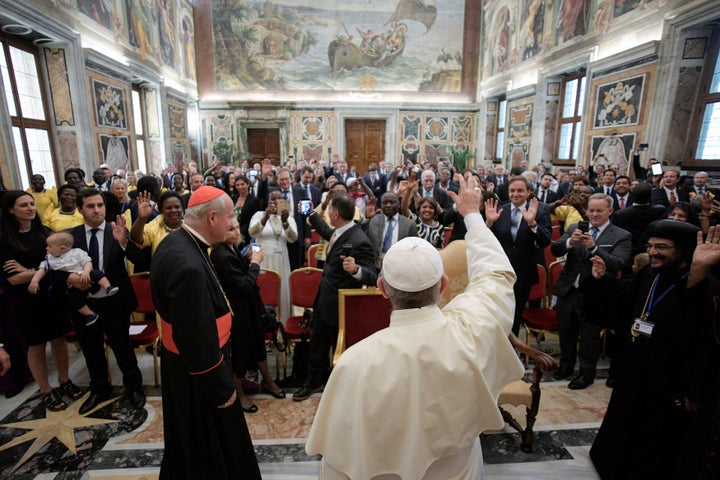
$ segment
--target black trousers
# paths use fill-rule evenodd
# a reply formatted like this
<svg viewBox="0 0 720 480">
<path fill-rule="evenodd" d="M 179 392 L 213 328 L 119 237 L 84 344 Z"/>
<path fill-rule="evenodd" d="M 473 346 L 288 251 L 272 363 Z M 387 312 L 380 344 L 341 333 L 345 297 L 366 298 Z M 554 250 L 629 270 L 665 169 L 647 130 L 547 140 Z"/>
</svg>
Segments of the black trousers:
<svg viewBox="0 0 720 480">
<path fill-rule="evenodd" d="M 308 356 L 308 377 L 306 381 L 306 385 L 312 388 L 320 387 L 325 382 L 330 372 L 330 362 L 329 351 L 336 345 L 338 333 L 338 326 L 325 323 L 317 320 L 313 325 L 313 330 L 310 340 Z"/>
<path fill-rule="evenodd" d="M 96 301 L 89 299 L 88 303 L 91 309 L 100 315 L 99 320 L 92 326 L 85 326 L 85 318 L 77 314 L 73 314 L 73 325 L 85 358 L 90 376 L 90 388 L 92 392 L 104 395 L 110 394 L 111 386 L 108 379 L 109 375 L 107 359 L 104 348 L 105 342 L 112 349 L 118 365 L 123 374 L 123 384 L 130 391 L 140 390 L 142 386 L 142 375 L 138 365 L 136 356 L 129 339 L 129 333 L 130 317 L 129 313 L 119 312 L 113 309 L 114 303 L 104 299 Z"/>
<path fill-rule="evenodd" d="M 580 373 L 590 379 L 594 379 L 596 375 L 596 366 L 601 352 L 602 344 L 600 335 L 602 328 L 585 320 L 582 312 L 584 295 L 573 287 L 564 297 L 558 299 L 556 309 L 559 331 L 561 353 L 560 368 L 565 369 L 574 368 L 577 359 L 579 356 L 580 368 Z M 580 336 L 580 346 L 578 351 L 577 344 L 578 336 Z"/>
</svg>

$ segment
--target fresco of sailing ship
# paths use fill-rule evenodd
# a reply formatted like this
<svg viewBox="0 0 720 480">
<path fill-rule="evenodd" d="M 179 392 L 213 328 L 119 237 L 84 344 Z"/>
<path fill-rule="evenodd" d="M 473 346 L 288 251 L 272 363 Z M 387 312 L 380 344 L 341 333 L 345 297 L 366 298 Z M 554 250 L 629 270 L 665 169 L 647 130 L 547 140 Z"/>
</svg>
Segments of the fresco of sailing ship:
<svg viewBox="0 0 720 480">
<path fill-rule="evenodd" d="M 434 1 L 424 0 L 400 0 L 393 14 L 383 26 L 381 31 L 375 32 L 371 29 L 364 31 L 357 27 L 355 28 L 360 36 L 360 44 L 356 44 L 352 35 L 344 24 L 345 35 L 340 35 L 331 42 L 328 48 L 329 64 L 333 73 L 346 69 L 350 70 L 365 67 L 385 67 L 393 64 L 402 54 L 408 40 L 408 25 L 404 22 L 419 22 L 425 26 L 425 34 L 430 30 L 434 23 L 437 15 L 437 8 Z"/>
</svg>

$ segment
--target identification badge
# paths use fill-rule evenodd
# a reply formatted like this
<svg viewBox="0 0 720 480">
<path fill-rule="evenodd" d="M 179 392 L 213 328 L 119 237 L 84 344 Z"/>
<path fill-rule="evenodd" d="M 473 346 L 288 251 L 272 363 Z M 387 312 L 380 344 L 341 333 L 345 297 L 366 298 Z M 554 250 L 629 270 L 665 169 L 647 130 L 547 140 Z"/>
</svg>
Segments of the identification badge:
<svg viewBox="0 0 720 480">
<path fill-rule="evenodd" d="M 654 328 L 654 324 L 644 321 L 638 317 L 634 322 L 632 329 L 632 333 L 634 336 L 643 335 L 649 337 L 651 336 Z"/>
</svg>

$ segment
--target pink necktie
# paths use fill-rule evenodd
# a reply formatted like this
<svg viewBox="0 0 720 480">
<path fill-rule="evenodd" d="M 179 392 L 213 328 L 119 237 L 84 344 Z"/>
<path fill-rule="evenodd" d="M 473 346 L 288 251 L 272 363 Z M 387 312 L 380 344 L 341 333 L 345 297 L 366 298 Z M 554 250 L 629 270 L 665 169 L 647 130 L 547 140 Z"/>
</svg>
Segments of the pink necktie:
<svg viewBox="0 0 720 480">
<path fill-rule="evenodd" d="M 622 196 L 619 200 L 619 203 L 620 209 L 624 209 L 625 207 L 625 200 Z"/>
</svg>

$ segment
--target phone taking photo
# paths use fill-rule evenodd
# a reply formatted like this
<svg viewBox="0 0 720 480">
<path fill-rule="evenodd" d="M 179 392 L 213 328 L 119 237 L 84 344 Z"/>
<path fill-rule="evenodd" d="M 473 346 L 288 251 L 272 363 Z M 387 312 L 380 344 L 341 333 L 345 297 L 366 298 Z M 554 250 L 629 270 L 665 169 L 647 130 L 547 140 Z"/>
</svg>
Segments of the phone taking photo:
<svg viewBox="0 0 720 480">
<path fill-rule="evenodd" d="M 300 202 L 301 206 L 301 215 L 306 216 L 310 215 L 311 211 L 311 201 L 306 199 L 302 199 Z"/>
<path fill-rule="evenodd" d="M 660 163 L 656 163 L 651 165 L 651 171 L 653 175 L 662 175 L 663 173 L 662 166 Z"/>
<path fill-rule="evenodd" d="M 587 221 L 581 221 L 579 222 L 578 223 L 578 227 L 577 227 L 581 232 L 586 233 L 589 231 L 589 222 Z"/>
</svg>

